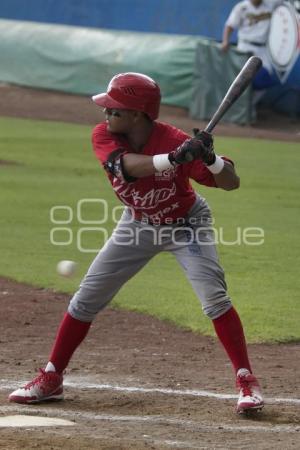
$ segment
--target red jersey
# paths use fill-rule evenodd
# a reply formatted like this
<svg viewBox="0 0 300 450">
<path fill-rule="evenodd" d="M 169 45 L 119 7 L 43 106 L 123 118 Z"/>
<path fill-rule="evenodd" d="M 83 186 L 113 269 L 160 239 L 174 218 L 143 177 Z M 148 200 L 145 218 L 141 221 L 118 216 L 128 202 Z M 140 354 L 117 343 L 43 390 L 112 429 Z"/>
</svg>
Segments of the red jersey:
<svg viewBox="0 0 300 450">
<path fill-rule="evenodd" d="M 108 173 L 109 178 L 115 192 L 124 205 L 131 207 L 137 219 L 155 223 L 167 223 L 186 216 L 196 199 L 196 194 L 190 183 L 191 178 L 200 184 L 216 188 L 214 177 L 201 160 L 195 161 L 177 166 L 154 174 L 150 176 L 139 178 L 132 182 L 127 182 Z M 140 154 L 152 156 L 159 154 L 168 153 L 174 150 L 186 140 L 191 137 L 184 132 L 170 125 L 156 121 L 148 141 Z M 103 165 L 107 162 L 108 157 L 112 151 L 123 147 L 125 153 L 132 152 L 126 138 L 121 135 L 109 133 L 106 122 L 98 124 L 94 129 L 92 136 L 93 147 L 96 155 Z"/>
</svg>

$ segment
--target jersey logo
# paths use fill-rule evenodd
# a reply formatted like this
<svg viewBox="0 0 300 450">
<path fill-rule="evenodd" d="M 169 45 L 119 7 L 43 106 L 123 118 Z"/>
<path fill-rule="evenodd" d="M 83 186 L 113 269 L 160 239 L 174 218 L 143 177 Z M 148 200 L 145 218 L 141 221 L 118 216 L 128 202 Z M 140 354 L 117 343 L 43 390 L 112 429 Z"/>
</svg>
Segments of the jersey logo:
<svg viewBox="0 0 300 450">
<path fill-rule="evenodd" d="M 155 172 L 155 180 L 158 181 L 169 181 L 173 179 L 175 175 L 175 171 L 174 168 L 170 168 L 160 172 Z"/>
<path fill-rule="evenodd" d="M 160 203 L 165 202 L 175 195 L 176 191 L 176 186 L 174 182 L 171 188 L 163 188 L 157 189 L 153 188 L 142 196 L 140 192 L 128 185 L 121 184 L 117 186 L 113 186 L 115 191 L 124 204 L 135 207 L 133 209 L 152 209 L 157 207 Z"/>
</svg>

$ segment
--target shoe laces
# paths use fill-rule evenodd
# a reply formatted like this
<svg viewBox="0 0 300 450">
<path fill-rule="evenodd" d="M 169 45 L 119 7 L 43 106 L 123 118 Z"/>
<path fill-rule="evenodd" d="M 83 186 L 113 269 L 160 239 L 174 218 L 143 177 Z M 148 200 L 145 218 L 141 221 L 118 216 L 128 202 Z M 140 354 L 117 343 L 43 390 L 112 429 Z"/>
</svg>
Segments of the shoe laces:
<svg viewBox="0 0 300 450">
<path fill-rule="evenodd" d="M 248 396 L 249 394 L 250 398 L 253 394 L 252 388 L 256 386 L 258 386 L 257 380 L 254 375 L 250 374 L 252 373 L 246 373 L 248 374 L 238 376 L 237 379 L 237 385 L 241 390 L 244 396 Z"/>
<path fill-rule="evenodd" d="M 251 385 L 250 382 L 245 378 L 240 378 L 238 381 L 238 385 L 242 392 L 245 397 L 249 396 L 250 398 L 252 395 Z"/>
<path fill-rule="evenodd" d="M 46 372 L 45 369 L 40 368 L 39 370 L 40 374 L 37 376 L 23 388 L 27 390 L 42 382 L 43 381 L 50 382 L 52 381 L 52 377 L 54 372 Z"/>
</svg>

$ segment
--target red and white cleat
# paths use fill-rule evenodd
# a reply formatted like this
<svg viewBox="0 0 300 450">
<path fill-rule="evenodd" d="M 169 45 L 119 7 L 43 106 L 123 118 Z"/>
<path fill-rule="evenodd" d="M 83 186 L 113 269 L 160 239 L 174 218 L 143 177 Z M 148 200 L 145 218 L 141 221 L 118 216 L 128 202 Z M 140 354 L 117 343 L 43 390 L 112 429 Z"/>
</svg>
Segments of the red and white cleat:
<svg viewBox="0 0 300 450">
<path fill-rule="evenodd" d="M 37 403 L 45 401 L 55 401 L 63 399 L 63 375 L 55 372 L 46 372 L 42 369 L 39 368 L 40 374 L 29 383 L 23 387 L 16 390 L 10 394 L 8 398 L 10 402 L 13 402 L 25 404 Z"/>
<path fill-rule="evenodd" d="M 237 412 L 240 414 L 247 413 L 253 411 L 261 410 L 264 406 L 264 402 L 257 379 L 254 375 L 250 373 L 248 369 L 238 369 L 236 383 L 239 390 L 239 396 L 237 404 Z"/>
</svg>

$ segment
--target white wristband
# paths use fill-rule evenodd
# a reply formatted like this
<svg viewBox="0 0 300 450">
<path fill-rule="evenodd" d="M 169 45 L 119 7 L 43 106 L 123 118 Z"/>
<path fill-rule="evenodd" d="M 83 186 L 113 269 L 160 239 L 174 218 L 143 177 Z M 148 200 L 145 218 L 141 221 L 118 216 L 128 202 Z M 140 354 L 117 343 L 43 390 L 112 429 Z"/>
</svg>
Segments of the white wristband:
<svg viewBox="0 0 300 450">
<path fill-rule="evenodd" d="M 214 163 L 211 165 L 207 166 L 207 167 L 210 172 L 214 174 L 218 174 L 223 170 L 224 164 L 225 164 L 223 159 L 220 156 L 216 155 L 216 159 Z"/>
<path fill-rule="evenodd" d="M 156 170 L 156 171 L 161 172 L 164 170 L 171 168 L 173 168 L 173 166 L 170 162 L 169 159 L 168 154 L 161 154 L 153 156 L 153 165 Z"/>
</svg>

